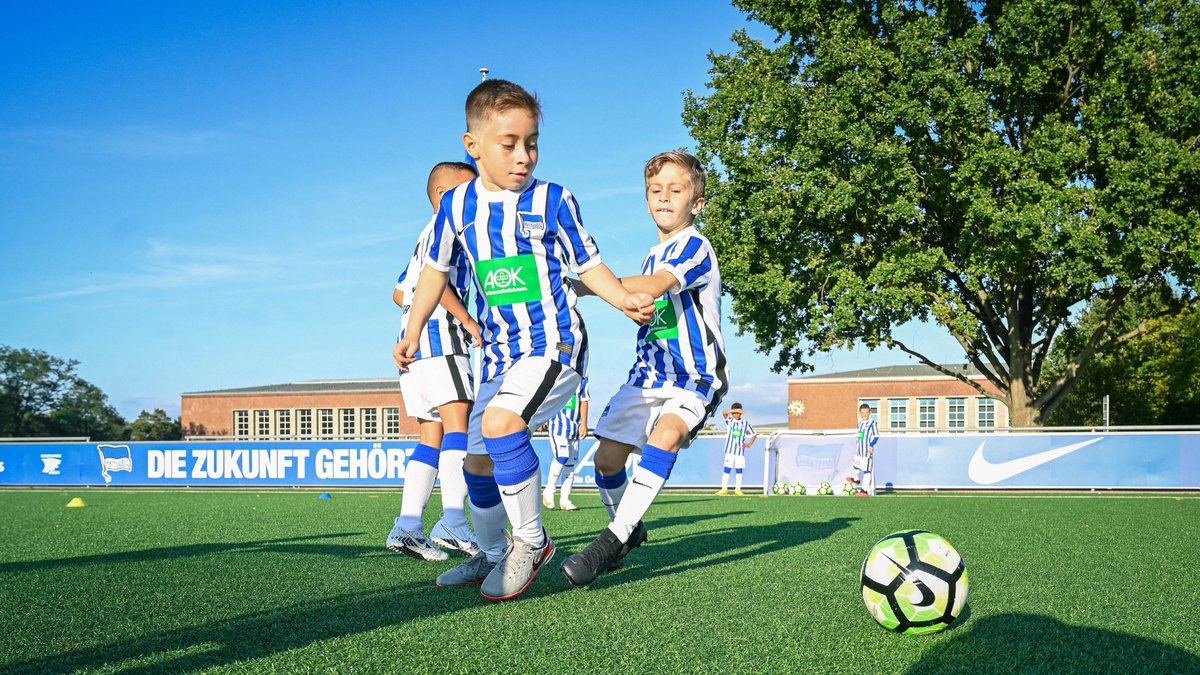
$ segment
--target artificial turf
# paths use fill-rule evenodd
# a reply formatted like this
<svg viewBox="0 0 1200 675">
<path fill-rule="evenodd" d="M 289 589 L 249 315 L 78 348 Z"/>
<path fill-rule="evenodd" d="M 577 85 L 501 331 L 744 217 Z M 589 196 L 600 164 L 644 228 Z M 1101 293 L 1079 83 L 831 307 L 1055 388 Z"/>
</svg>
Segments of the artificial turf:
<svg viewBox="0 0 1200 675">
<path fill-rule="evenodd" d="M 837 497 L 727 497 L 682 493 L 662 494 L 646 519 L 651 539 L 617 572 L 602 576 L 589 590 L 572 589 L 557 567 L 592 540 L 607 519 L 595 493 L 575 493 L 578 513 L 546 512 L 546 525 L 559 553 L 519 601 L 489 604 L 474 589 L 438 590 L 431 580 L 463 559 L 427 564 L 386 552 L 381 546 L 399 506 L 399 492 L 337 492 L 327 501 L 308 491 L 0 491 L 0 672 L 125 672 L 188 671 L 273 672 L 731 672 L 823 670 L 829 672 L 1200 672 L 1200 587 L 1197 583 L 1200 500 L 1193 496 L 888 495 L 866 500 Z M 891 532 L 914 527 L 945 536 L 964 557 L 972 584 L 966 612 L 949 630 L 930 636 L 897 636 L 877 626 L 862 603 L 858 580 L 861 561 L 876 540 Z M 440 512 L 436 494 L 426 514 L 429 527 Z M 85 509 L 64 508 L 77 495 L 87 502 Z"/>
</svg>

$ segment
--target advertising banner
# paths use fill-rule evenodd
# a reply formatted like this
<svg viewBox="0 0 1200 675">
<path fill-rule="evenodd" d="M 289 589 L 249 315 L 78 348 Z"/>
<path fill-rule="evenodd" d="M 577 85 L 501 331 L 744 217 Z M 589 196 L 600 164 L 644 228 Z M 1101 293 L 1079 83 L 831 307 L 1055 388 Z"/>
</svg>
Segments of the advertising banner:
<svg viewBox="0 0 1200 675">
<path fill-rule="evenodd" d="M 0 486 L 260 487 L 402 487 L 406 463 L 416 446 L 416 439 L 395 441 L 213 442 L 184 442 L 0 444 Z M 700 437 L 682 451 L 667 487 L 714 487 L 720 484 L 723 459 L 723 437 Z M 590 438 L 581 443 L 576 486 L 595 486 L 593 456 L 598 443 Z M 763 472 L 763 454 L 752 450 L 747 453 L 746 486 L 761 487 Z M 553 457 L 548 439 L 534 438 L 544 479 Z"/>
<path fill-rule="evenodd" d="M 918 489 L 926 488 L 1117 489 L 1200 489 L 1200 433 L 1053 433 L 921 434 L 882 436 L 875 452 L 874 468 L 877 486 Z M 815 467 L 852 460 L 854 437 L 850 435 L 780 435 L 770 440 L 775 451 L 775 473 L 782 476 L 801 467 Z"/>
</svg>

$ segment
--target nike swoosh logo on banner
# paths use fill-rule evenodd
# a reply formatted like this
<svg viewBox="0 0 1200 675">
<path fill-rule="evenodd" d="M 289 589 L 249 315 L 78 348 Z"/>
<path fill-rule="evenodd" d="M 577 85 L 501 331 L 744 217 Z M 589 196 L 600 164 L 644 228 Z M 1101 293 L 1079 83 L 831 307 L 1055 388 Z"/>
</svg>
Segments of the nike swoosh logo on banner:
<svg viewBox="0 0 1200 675">
<path fill-rule="evenodd" d="M 977 484 L 989 485 L 1003 481 L 1100 441 L 1102 437 L 1093 439 L 1045 451 L 1024 457 L 997 463 L 990 462 L 984 458 L 983 452 L 986 441 L 982 442 L 971 458 L 968 468 L 968 477 Z"/>
</svg>

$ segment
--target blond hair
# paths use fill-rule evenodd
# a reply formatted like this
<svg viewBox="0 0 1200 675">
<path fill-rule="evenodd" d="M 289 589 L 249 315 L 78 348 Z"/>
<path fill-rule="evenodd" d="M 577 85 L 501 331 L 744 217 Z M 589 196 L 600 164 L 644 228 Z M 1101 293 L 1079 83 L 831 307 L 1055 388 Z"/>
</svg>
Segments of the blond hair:
<svg viewBox="0 0 1200 675">
<path fill-rule="evenodd" d="M 693 191 L 692 200 L 700 199 L 705 196 L 706 182 L 706 173 L 703 167 L 695 157 L 686 151 L 667 151 L 654 156 L 645 164 L 645 178 L 647 182 L 661 171 L 665 164 L 672 163 L 682 168 L 689 176 Z"/>
<path fill-rule="evenodd" d="M 466 118 L 468 130 L 475 130 L 478 124 L 492 116 L 516 108 L 525 110 L 539 122 L 542 118 L 542 110 L 540 102 L 535 95 L 531 94 L 519 85 L 505 80 L 494 79 L 481 82 L 468 95 L 465 106 Z"/>
</svg>

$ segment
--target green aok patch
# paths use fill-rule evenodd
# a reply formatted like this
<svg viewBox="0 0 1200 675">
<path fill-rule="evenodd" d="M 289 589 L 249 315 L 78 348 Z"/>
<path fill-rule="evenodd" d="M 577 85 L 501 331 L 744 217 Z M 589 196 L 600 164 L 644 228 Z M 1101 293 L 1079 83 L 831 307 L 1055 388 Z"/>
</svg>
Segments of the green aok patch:
<svg viewBox="0 0 1200 675">
<path fill-rule="evenodd" d="M 647 342 L 663 339 L 678 339 L 678 319 L 673 305 L 669 299 L 657 300 L 652 320 L 650 324 L 646 339 Z"/>
<path fill-rule="evenodd" d="M 475 267 L 475 272 L 489 307 L 503 306 L 531 302 L 540 302 L 542 298 L 541 287 L 539 283 L 535 257 L 530 254 L 489 260 L 480 260 Z"/>
</svg>

